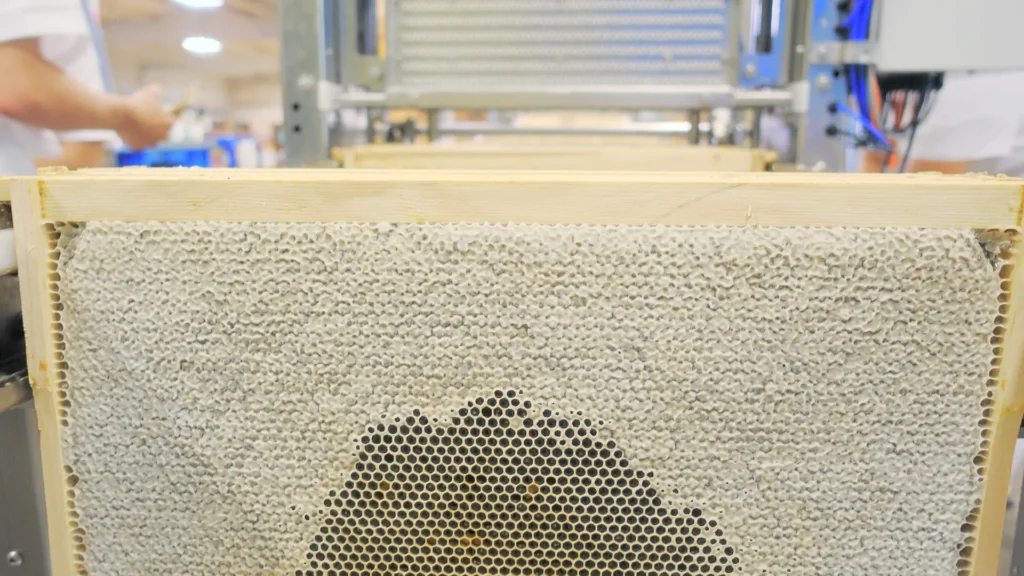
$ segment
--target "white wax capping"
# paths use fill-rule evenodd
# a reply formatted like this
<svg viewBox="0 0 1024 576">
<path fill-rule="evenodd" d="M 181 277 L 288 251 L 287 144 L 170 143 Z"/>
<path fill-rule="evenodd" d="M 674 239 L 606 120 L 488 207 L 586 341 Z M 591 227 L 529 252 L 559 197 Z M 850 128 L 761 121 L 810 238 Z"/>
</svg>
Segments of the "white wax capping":
<svg viewBox="0 0 1024 576">
<path fill-rule="evenodd" d="M 105 222 L 63 233 L 57 270 L 64 355 L 62 442 L 81 564 L 93 574 L 680 574 L 954 574 L 982 493 L 984 410 L 994 392 L 989 375 L 1000 288 L 999 270 L 970 231 L 854 229 Z"/>
</svg>

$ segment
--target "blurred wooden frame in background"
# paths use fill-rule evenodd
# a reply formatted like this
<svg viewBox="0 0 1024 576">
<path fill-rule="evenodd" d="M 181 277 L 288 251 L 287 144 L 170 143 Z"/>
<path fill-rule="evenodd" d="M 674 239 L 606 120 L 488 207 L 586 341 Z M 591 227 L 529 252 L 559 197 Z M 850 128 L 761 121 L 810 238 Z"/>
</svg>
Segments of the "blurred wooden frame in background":
<svg viewBox="0 0 1024 576">
<path fill-rule="evenodd" d="M 349 148 L 332 149 L 332 158 L 344 168 L 368 169 L 503 170 L 676 171 L 763 172 L 771 167 L 777 156 L 774 152 L 758 149 L 718 146 L 652 145 L 647 144 L 629 145 L 480 145 L 466 143 L 453 145 L 432 144 L 416 145 L 388 144 Z"/>
</svg>

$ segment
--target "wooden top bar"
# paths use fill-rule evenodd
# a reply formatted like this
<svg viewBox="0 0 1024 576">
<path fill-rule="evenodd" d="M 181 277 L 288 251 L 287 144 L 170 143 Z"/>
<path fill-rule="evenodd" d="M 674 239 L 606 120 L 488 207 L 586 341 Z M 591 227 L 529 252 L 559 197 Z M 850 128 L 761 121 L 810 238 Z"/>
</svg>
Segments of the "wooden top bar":
<svg viewBox="0 0 1024 576">
<path fill-rule="evenodd" d="M 51 221 L 166 221 L 451 222 L 631 225 L 741 225 L 851 227 L 1012 228 L 1022 225 L 1024 180 L 976 175 L 952 176 L 929 174 L 897 175 L 877 174 L 521 171 L 236 169 L 131 169 L 85 170 L 0 180 L 0 200 L 9 198 L 12 187 L 38 185 L 42 218 Z"/>
</svg>

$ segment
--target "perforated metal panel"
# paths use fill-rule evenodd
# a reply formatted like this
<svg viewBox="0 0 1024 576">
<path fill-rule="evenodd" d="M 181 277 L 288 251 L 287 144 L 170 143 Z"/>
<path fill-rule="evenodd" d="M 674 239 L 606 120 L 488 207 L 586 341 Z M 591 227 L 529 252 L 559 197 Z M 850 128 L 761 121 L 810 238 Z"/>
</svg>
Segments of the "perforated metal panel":
<svg viewBox="0 0 1024 576">
<path fill-rule="evenodd" d="M 725 0 L 504 0 L 398 0 L 391 3 L 389 15 L 389 86 L 405 88 L 482 89 L 521 89 L 525 87 L 711 85 L 727 82 L 725 60 L 728 54 L 729 18 Z"/>
</svg>

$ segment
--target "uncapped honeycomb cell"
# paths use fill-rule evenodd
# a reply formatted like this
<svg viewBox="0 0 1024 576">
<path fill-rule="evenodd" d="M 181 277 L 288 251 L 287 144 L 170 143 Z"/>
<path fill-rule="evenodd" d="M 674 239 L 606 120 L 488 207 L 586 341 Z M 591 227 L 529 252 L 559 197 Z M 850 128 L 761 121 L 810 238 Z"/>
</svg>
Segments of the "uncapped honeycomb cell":
<svg viewBox="0 0 1024 576">
<path fill-rule="evenodd" d="M 307 552 L 308 570 L 296 570 L 296 576 L 310 575 L 325 570 L 341 574 L 380 573 L 384 574 L 443 573 L 446 567 L 463 574 L 579 574 L 625 572 L 644 574 L 710 573 L 729 574 L 742 569 L 716 520 L 707 518 L 700 508 L 668 509 L 652 484 L 653 475 L 631 468 L 625 454 L 612 440 L 601 441 L 596 424 L 581 412 L 566 415 L 534 410 L 530 400 L 521 400 L 515 391 L 498 391 L 489 398 L 477 398 L 444 423 L 434 424 L 417 410 L 408 418 L 370 428 L 362 437 L 359 461 L 341 490 L 332 490 L 324 501 L 323 524 Z"/>
<path fill-rule="evenodd" d="M 1000 238 L 942 230 L 337 224 L 109 223 L 54 227 L 50 282 L 68 518 L 76 571 L 97 574 L 408 574 L 624 575 L 686 574 L 955 574 L 970 567 L 989 446 L 1009 274 Z"/>
</svg>

